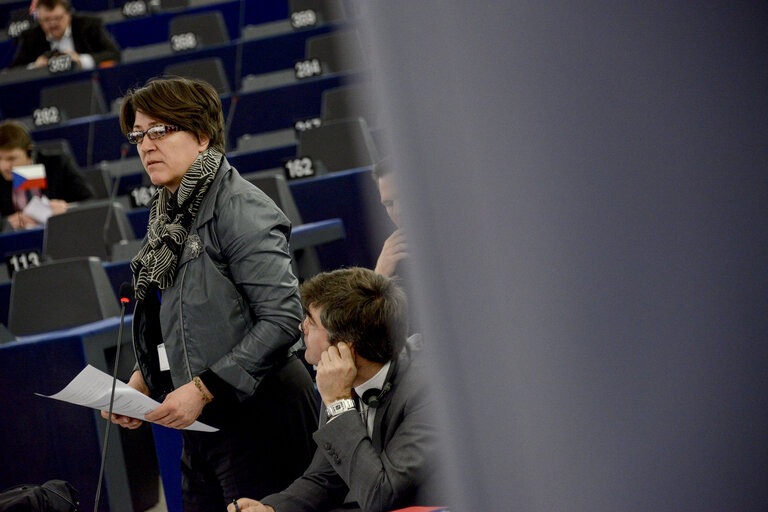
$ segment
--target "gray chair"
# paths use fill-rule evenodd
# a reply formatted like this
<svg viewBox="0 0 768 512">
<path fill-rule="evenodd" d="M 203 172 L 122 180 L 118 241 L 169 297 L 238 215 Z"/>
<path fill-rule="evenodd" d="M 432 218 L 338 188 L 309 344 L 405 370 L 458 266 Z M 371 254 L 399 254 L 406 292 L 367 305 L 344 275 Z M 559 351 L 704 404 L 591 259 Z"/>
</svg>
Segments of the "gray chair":
<svg viewBox="0 0 768 512">
<path fill-rule="evenodd" d="M 35 149 L 39 152 L 45 155 L 67 155 L 71 157 L 76 168 L 78 168 L 70 142 L 66 139 L 52 139 L 48 140 L 35 141 Z"/>
<path fill-rule="evenodd" d="M 237 152 L 255 152 L 273 148 L 296 145 L 297 141 L 296 133 L 294 129 L 286 129 L 282 130 L 276 130 L 259 134 L 247 134 L 242 136 L 237 139 Z"/>
<path fill-rule="evenodd" d="M 377 110 L 373 102 L 370 87 L 362 85 L 351 85 L 327 90 L 322 92 L 322 109 L 321 120 L 328 121 L 360 117 L 364 118 L 370 128 L 376 126 L 378 119 Z"/>
<path fill-rule="evenodd" d="M 18 337 L 72 327 L 120 315 L 118 303 L 107 276 L 98 258 L 77 258 L 48 263 L 14 273 L 12 282 L 9 317 L 9 330 Z"/>
<path fill-rule="evenodd" d="M 87 79 L 42 88 L 40 94 L 40 108 L 55 106 L 63 113 L 65 119 L 69 119 L 107 113 L 106 103 L 99 81 Z"/>
<path fill-rule="evenodd" d="M 62 214 L 50 217 L 47 222 L 44 233 L 43 254 L 45 258 L 56 260 L 68 258 L 94 256 L 106 261 L 110 259 L 112 246 L 122 240 L 131 240 L 135 238 L 124 208 L 120 202 L 115 201 L 111 208 L 108 201 L 99 201 L 91 203 L 85 203 L 72 208 Z"/>
<path fill-rule="evenodd" d="M 163 42 L 134 47 L 128 47 L 121 50 L 122 62 L 127 63 L 136 62 L 154 59 L 174 54 L 169 41 L 165 41 Z"/>
<path fill-rule="evenodd" d="M 210 11 L 197 14 L 187 14 L 177 16 L 171 19 L 169 26 L 169 33 L 171 38 L 175 35 L 187 33 L 191 33 L 195 34 L 199 46 L 203 47 L 220 44 L 228 43 L 230 39 L 224 20 L 222 13 L 219 11 Z"/>
<path fill-rule="evenodd" d="M 164 75 L 174 75 L 188 78 L 201 79 L 211 84 L 219 94 L 227 94 L 232 92 L 220 57 L 216 57 L 203 59 L 194 60 L 168 65 L 164 70 Z"/>
<path fill-rule="evenodd" d="M 108 170 L 98 167 L 92 168 L 81 171 L 81 172 L 87 184 L 93 193 L 93 199 L 107 199 L 110 195 L 113 183 L 113 179 Z"/>
<path fill-rule="evenodd" d="M 301 132 L 299 138 L 298 157 L 310 157 L 318 173 L 339 171 L 371 166 L 378 160 L 378 155 L 372 138 L 364 119 L 360 118 L 326 122 L 317 128 Z"/>
<path fill-rule="evenodd" d="M 350 71 L 364 67 L 365 59 L 360 39 L 356 30 L 351 29 L 333 32 L 308 38 L 305 44 L 305 55 L 307 59 L 317 58 L 321 63 L 323 73 L 333 73 Z"/>
<path fill-rule="evenodd" d="M 313 10 L 317 16 L 317 23 L 318 25 L 342 21 L 347 18 L 344 3 L 340 0 L 290 0 L 289 5 L 289 10 L 291 14 L 307 10 Z"/>
<path fill-rule="evenodd" d="M 182 9 L 187 9 L 190 5 L 190 0 L 160 0 L 160 5 L 163 10 Z"/>
<path fill-rule="evenodd" d="M 16 340 L 15 336 L 11 333 L 5 325 L 0 323 L 0 344 L 11 342 Z"/>
<path fill-rule="evenodd" d="M 255 75 L 251 74 L 244 77 L 241 84 L 240 92 L 250 92 L 259 91 L 282 87 L 297 82 L 293 68 Z"/>
</svg>

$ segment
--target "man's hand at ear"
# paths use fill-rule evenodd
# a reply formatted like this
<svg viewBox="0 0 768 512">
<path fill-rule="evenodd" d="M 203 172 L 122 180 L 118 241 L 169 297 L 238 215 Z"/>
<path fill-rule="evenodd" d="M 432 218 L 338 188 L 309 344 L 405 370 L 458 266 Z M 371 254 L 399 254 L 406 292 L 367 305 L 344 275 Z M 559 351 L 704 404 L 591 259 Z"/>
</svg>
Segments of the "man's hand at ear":
<svg viewBox="0 0 768 512">
<path fill-rule="evenodd" d="M 337 400 L 352 397 L 352 389 L 357 373 L 354 350 L 348 343 L 340 342 L 335 345 L 330 346 L 321 356 L 317 369 L 316 381 L 319 392 L 323 401 L 326 406 Z"/>
</svg>

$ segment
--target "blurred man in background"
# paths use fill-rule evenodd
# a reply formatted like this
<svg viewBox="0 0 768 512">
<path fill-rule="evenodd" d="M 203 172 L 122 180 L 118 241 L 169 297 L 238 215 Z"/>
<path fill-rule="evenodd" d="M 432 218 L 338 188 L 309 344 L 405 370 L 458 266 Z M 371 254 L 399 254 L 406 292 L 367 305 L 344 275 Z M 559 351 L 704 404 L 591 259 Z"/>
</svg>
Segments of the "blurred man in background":
<svg viewBox="0 0 768 512">
<path fill-rule="evenodd" d="M 408 257 L 408 246 L 401 228 L 401 211 L 399 198 L 394 177 L 388 161 L 383 160 L 374 167 L 372 176 L 378 187 L 381 203 L 385 208 L 388 215 L 397 228 L 386 240 L 376 263 L 375 272 L 388 277 L 398 274 L 397 269 L 399 262 Z"/>
<path fill-rule="evenodd" d="M 85 200 L 91 197 L 92 193 L 72 161 L 67 155 L 45 155 L 34 151 L 31 136 L 21 124 L 11 121 L 0 123 L 0 215 L 14 229 L 35 227 L 39 224 L 35 219 L 24 213 L 24 209 L 34 196 L 42 197 L 44 194 L 50 201 L 51 214 L 56 215 L 66 211 L 70 202 Z M 36 164 L 44 164 L 46 177 L 46 188 L 37 191 L 23 190 L 14 190 L 12 181 L 13 168 Z"/>
<path fill-rule="evenodd" d="M 104 28 L 99 18 L 73 14 L 68 0 L 38 0 L 37 17 L 39 24 L 21 33 L 18 40 L 18 50 L 11 66 L 45 67 L 52 56 L 59 54 L 67 54 L 80 69 L 88 70 L 109 61 L 120 62 L 120 49 Z"/>
</svg>

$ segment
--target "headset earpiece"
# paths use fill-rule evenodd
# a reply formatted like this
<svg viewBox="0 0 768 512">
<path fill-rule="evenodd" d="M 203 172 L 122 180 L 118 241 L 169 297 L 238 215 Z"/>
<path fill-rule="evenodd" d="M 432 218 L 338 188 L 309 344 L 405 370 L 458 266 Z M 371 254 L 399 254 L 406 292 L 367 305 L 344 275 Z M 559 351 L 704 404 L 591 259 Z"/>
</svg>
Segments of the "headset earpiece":
<svg viewBox="0 0 768 512">
<path fill-rule="evenodd" d="M 371 408 L 376 408 L 380 405 L 382 397 L 391 389 L 391 385 L 388 381 L 381 390 L 374 388 L 370 389 L 365 392 L 361 398 L 363 403 L 367 406 Z"/>
</svg>

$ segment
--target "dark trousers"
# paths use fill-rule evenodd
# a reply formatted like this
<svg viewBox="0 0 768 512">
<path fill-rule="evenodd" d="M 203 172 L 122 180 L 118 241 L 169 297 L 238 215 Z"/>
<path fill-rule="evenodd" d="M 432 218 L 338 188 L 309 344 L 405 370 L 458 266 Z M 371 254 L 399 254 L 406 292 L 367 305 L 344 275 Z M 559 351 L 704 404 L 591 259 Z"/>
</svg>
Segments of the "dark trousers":
<svg viewBox="0 0 768 512">
<path fill-rule="evenodd" d="M 243 497 L 257 499 L 282 490 L 302 474 L 309 464 L 316 448 L 311 434 L 317 429 L 317 401 L 312 380 L 302 362 L 292 356 L 288 361 L 272 371 L 259 386 L 255 395 L 234 407 L 229 420 L 218 432 L 210 433 L 182 431 L 183 447 L 181 465 L 184 512 L 200 512 L 223 511 L 232 500 Z"/>
</svg>

